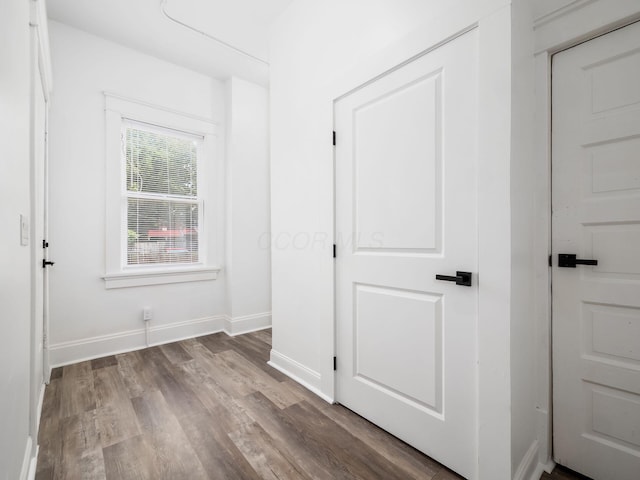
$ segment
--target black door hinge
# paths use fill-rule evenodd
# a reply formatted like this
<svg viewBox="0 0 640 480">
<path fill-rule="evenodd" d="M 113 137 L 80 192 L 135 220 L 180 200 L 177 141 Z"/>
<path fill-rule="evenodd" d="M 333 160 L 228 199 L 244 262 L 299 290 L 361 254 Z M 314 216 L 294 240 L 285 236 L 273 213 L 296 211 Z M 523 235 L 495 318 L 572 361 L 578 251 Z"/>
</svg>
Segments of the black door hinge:
<svg viewBox="0 0 640 480">
<path fill-rule="evenodd" d="M 336 258 L 336 244 L 333 244 L 333 258 Z"/>
<path fill-rule="evenodd" d="M 333 370 L 336 371 L 337 369 L 337 358 L 335 355 L 333 358 Z"/>
<path fill-rule="evenodd" d="M 333 146 L 337 145 L 336 144 L 336 132 L 334 131 L 333 130 L 332 141 Z"/>
<path fill-rule="evenodd" d="M 548 266 L 551 267 L 552 267 L 552 255 L 549 255 L 548 260 Z"/>
</svg>

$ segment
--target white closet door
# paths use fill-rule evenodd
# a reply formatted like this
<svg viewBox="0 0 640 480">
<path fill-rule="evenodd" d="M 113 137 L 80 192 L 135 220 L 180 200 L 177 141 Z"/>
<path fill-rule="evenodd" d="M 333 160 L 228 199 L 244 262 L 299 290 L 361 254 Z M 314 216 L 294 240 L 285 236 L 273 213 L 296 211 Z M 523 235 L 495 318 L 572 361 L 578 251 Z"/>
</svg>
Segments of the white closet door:
<svg viewBox="0 0 640 480">
<path fill-rule="evenodd" d="M 640 24 L 635 24 L 555 55 L 553 61 L 553 322 L 554 455 L 557 462 L 597 480 L 638 480 L 640 476 Z M 559 266 L 559 254 L 575 255 L 578 260 L 596 260 L 598 265 L 580 264 L 567 267 Z M 571 266 L 574 257 L 562 257 Z"/>
</svg>

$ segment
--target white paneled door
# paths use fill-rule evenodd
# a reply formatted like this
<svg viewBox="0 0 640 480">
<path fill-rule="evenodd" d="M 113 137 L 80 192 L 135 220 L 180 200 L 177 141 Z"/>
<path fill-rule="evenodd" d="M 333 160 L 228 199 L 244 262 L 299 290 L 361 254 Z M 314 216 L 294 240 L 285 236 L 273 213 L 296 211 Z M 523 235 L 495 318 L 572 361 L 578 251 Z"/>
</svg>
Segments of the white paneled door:
<svg viewBox="0 0 640 480">
<path fill-rule="evenodd" d="M 31 375 L 31 386 L 30 425 L 32 438 L 36 439 L 39 426 L 40 400 L 49 371 L 48 356 L 45 344 L 45 321 L 47 314 L 47 273 L 43 265 L 46 254 L 46 239 L 47 185 L 47 146 L 46 142 L 47 120 L 47 99 L 38 54 L 32 58 L 32 71 L 31 94 L 32 103 L 31 120 L 31 145 L 32 151 L 31 182 L 32 198 L 30 243 L 32 255 L 32 316 Z M 37 46 L 37 38 L 34 34 L 33 41 Z"/>
<path fill-rule="evenodd" d="M 597 480 L 638 480 L 640 476 L 640 24 L 634 24 L 555 55 L 553 59 L 553 323 L 554 455 L 557 462 Z"/>
<path fill-rule="evenodd" d="M 476 424 L 477 242 L 477 33 L 473 30 L 377 78 L 335 102 L 336 151 L 336 243 L 337 401 L 465 476 L 475 478 L 477 428 Z"/>
</svg>

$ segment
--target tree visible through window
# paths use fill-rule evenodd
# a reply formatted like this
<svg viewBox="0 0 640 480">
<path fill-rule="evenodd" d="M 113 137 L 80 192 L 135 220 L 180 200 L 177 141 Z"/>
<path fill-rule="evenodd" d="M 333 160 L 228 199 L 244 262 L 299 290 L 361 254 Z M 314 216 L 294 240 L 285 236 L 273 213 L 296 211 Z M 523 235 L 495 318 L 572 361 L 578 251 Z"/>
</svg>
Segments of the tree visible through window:
<svg viewBox="0 0 640 480">
<path fill-rule="evenodd" d="M 173 264 L 192 264 L 199 262 L 199 233 L 202 226 L 202 201 L 198 194 L 198 152 L 202 138 L 175 131 L 133 123 L 125 123 L 123 127 L 123 143 L 125 171 L 125 184 L 127 235 L 126 242 L 127 246 L 126 265 Z"/>
</svg>

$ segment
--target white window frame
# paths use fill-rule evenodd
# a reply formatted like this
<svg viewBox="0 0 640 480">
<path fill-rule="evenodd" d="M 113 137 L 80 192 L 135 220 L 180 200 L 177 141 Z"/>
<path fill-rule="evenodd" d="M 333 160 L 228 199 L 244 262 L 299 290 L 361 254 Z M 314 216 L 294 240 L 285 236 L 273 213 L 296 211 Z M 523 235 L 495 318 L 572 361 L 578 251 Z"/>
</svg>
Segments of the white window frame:
<svg viewBox="0 0 640 480">
<path fill-rule="evenodd" d="M 215 280 L 219 272 L 216 233 L 221 226 L 213 191 L 220 185 L 216 180 L 220 178 L 217 142 L 218 125 L 209 120 L 105 92 L 106 160 L 106 230 L 105 289 L 209 280 Z M 198 195 L 202 200 L 202 223 L 199 227 L 199 262 L 194 264 L 162 265 L 127 265 L 126 234 L 126 202 L 123 160 L 122 155 L 122 130 L 126 121 L 138 122 L 202 137 L 198 153 Z"/>
</svg>

